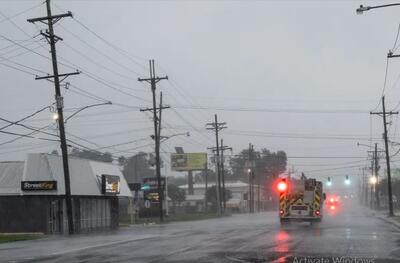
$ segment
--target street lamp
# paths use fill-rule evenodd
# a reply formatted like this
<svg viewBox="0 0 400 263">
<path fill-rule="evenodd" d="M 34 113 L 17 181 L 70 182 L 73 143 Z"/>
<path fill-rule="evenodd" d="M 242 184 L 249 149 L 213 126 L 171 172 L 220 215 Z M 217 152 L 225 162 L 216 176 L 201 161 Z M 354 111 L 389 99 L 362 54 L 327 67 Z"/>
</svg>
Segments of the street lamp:
<svg viewBox="0 0 400 263">
<path fill-rule="evenodd" d="M 67 121 L 76 115 L 80 112 L 86 109 L 93 107 L 105 105 L 111 105 L 112 103 L 111 101 L 107 101 L 109 102 L 95 104 L 91 105 L 85 106 L 79 109 L 69 116 L 64 120 L 64 123 L 67 123 Z M 53 118 L 54 120 L 54 115 Z M 57 118 L 58 120 L 58 115 Z"/>
<path fill-rule="evenodd" d="M 369 180 L 370 184 L 372 185 L 376 185 L 377 181 L 377 177 L 374 175 L 370 177 Z"/>
<path fill-rule="evenodd" d="M 160 136 L 160 139 L 164 139 L 164 141 L 165 141 L 173 137 L 178 136 L 185 136 L 190 137 L 190 133 L 188 132 L 184 132 L 186 133 L 179 133 L 167 136 Z M 154 140 L 155 136 L 153 135 L 149 136 Z"/>
<path fill-rule="evenodd" d="M 52 116 L 53 121 L 56 121 L 54 122 L 58 121 L 59 117 L 58 113 L 56 112 L 54 112 Z"/>
<path fill-rule="evenodd" d="M 383 5 L 373 6 L 366 6 L 360 5 L 360 7 L 356 9 L 356 14 L 360 15 L 363 14 L 364 11 L 368 11 L 372 9 L 383 8 L 385 7 L 398 6 L 400 5 L 400 3 L 396 3 L 392 4 Z"/>
</svg>

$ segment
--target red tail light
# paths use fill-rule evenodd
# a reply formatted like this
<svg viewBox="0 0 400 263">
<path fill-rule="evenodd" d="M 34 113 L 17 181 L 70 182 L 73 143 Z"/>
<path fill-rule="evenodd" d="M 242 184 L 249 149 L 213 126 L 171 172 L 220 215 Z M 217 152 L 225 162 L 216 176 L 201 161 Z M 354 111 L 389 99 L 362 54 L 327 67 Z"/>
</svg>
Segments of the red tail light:
<svg viewBox="0 0 400 263">
<path fill-rule="evenodd" d="M 287 189 L 287 184 L 285 180 L 280 181 L 277 185 L 277 188 L 279 192 L 285 192 Z"/>
<path fill-rule="evenodd" d="M 280 215 L 283 215 L 284 213 L 284 211 L 282 209 L 279 211 Z"/>
<path fill-rule="evenodd" d="M 314 213 L 318 216 L 320 215 L 320 211 L 318 210 Z"/>
<path fill-rule="evenodd" d="M 330 208 L 331 210 L 335 210 L 337 208 L 333 205 L 331 205 Z"/>
</svg>

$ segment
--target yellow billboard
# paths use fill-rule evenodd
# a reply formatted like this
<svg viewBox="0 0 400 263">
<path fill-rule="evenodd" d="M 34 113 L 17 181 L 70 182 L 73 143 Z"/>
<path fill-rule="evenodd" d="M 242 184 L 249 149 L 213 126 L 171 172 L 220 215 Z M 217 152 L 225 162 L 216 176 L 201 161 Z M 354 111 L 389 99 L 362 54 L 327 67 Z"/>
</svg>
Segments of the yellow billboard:
<svg viewBox="0 0 400 263">
<path fill-rule="evenodd" d="M 204 170 L 206 167 L 207 157 L 207 153 L 185 153 L 181 154 L 175 153 L 171 155 L 171 170 L 176 171 L 185 171 Z"/>
</svg>

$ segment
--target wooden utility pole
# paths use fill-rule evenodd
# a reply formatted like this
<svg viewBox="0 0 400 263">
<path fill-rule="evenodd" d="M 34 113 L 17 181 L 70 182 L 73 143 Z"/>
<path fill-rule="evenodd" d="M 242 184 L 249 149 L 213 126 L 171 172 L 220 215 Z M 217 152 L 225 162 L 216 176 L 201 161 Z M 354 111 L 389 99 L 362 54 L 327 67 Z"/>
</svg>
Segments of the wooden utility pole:
<svg viewBox="0 0 400 263">
<path fill-rule="evenodd" d="M 380 207 L 380 202 L 378 188 L 379 178 L 378 174 L 379 168 L 379 160 L 377 147 L 377 143 L 375 143 L 374 156 L 374 175 L 376 179 L 375 188 L 375 209 L 377 209 L 377 211 Z"/>
<path fill-rule="evenodd" d="M 248 196 L 249 202 L 249 211 L 250 213 L 254 213 L 254 195 L 253 190 L 254 192 L 253 184 L 254 172 L 254 168 L 255 168 L 253 164 L 254 162 L 254 147 L 250 142 L 249 144 L 249 167 L 249 174 L 248 172 L 249 180 L 249 198 Z"/>
<path fill-rule="evenodd" d="M 389 212 L 389 216 L 393 216 L 394 215 L 393 208 L 393 202 L 392 189 L 391 178 L 390 159 L 388 143 L 387 124 L 386 115 L 390 115 L 388 116 L 398 114 L 398 112 L 392 112 L 394 111 L 386 112 L 385 105 L 385 98 L 386 97 L 382 96 L 382 107 L 383 111 L 381 112 L 371 112 L 370 114 L 374 115 L 378 115 L 383 117 L 384 135 L 385 146 L 386 160 L 387 170 L 388 188 L 388 192 Z"/>
<path fill-rule="evenodd" d="M 227 150 L 231 150 L 232 152 L 232 148 L 227 146 L 224 146 L 223 141 L 223 139 L 221 139 L 221 145 L 220 149 L 221 153 L 221 168 L 222 186 L 222 195 L 223 209 L 224 213 L 226 209 L 226 204 L 225 187 L 225 178 L 224 161 L 224 151 Z"/>
<path fill-rule="evenodd" d="M 159 201 L 159 213 L 160 221 L 163 222 L 163 202 L 164 198 L 163 193 L 161 181 L 161 175 L 160 152 L 160 128 L 161 124 L 157 115 L 157 110 L 160 110 L 160 114 L 163 109 L 170 108 L 167 106 L 161 106 L 157 109 L 156 96 L 156 84 L 160 81 L 168 78 L 168 76 L 162 77 L 157 77 L 155 73 L 154 60 L 149 61 L 150 74 L 150 78 L 139 78 L 138 81 L 144 81 L 148 82 L 151 86 L 152 95 L 153 103 L 153 109 L 146 108 L 139 111 L 153 111 L 154 133 L 155 148 L 156 162 L 156 174 L 158 187 Z"/>
<path fill-rule="evenodd" d="M 216 155 L 216 180 L 217 210 L 217 214 L 220 215 L 221 213 L 221 199 L 222 201 L 221 194 L 221 183 L 220 162 L 220 156 L 219 135 L 219 131 L 226 128 L 226 122 L 220 122 L 219 124 L 217 114 L 215 114 L 214 117 L 214 122 L 210 123 L 205 124 L 209 127 L 205 128 L 208 130 L 212 130 L 215 132 L 216 142 L 216 147 L 212 147 L 208 149 L 215 149 Z"/>
<path fill-rule="evenodd" d="M 48 25 L 48 31 L 39 33 L 46 38 L 51 48 L 51 57 L 52 61 L 53 75 L 34 78 L 37 80 L 44 79 L 53 79 L 55 88 L 55 95 L 57 111 L 57 117 L 62 156 L 65 187 L 65 192 L 66 208 L 68 224 L 68 230 L 69 234 L 74 234 L 75 230 L 74 228 L 73 213 L 71 192 L 70 185 L 70 177 L 68 159 L 68 154 L 65 131 L 63 111 L 64 104 L 60 89 L 60 78 L 61 76 L 63 81 L 67 76 L 79 74 L 78 71 L 73 73 L 59 74 L 56 51 L 56 42 L 63 39 L 60 37 L 55 35 L 53 25 L 62 18 L 67 17 L 72 17 L 72 13 L 70 12 L 64 14 L 52 15 L 51 10 L 50 0 L 46 0 L 47 16 L 43 17 L 28 19 L 27 21 L 31 23 L 40 22 L 44 23 Z"/>
<path fill-rule="evenodd" d="M 204 170 L 205 175 L 205 190 L 204 194 L 205 204 L 205 211 L 207 214 L 208 210 L 208 199 L 207 195 L 208 185 L 208 160 L 206 156 L 205 171 Z"/>
</svg>

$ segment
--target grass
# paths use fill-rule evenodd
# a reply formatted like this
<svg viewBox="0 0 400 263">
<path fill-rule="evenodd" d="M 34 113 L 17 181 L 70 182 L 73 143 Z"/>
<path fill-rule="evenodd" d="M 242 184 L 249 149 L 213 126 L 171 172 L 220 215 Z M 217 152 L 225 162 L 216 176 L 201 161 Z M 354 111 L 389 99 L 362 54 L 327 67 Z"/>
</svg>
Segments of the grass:
<svg viewBox="0 0 400 263">
<path fill-rule="evenodd" d="M 20 241 L 31 240 L 35 240 L 40 238 L 44 235 L 36 234 L 0 234 L 0 243 L 4 243 Z"/>
</svg>

